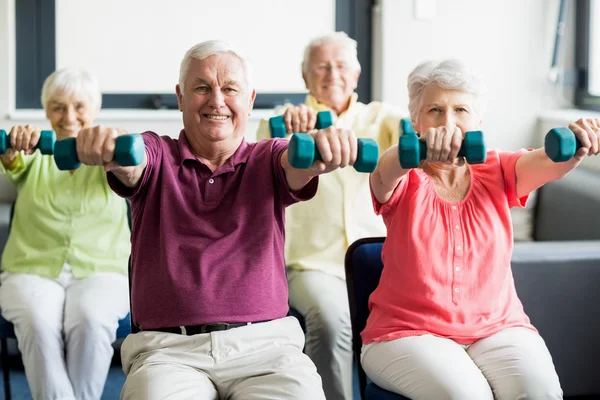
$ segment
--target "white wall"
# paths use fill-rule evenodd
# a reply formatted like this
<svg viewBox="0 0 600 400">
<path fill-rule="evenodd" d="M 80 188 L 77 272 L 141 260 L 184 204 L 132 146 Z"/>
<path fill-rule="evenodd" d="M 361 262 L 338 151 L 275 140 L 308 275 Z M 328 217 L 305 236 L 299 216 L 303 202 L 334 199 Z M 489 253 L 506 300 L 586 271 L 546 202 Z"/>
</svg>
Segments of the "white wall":
<svg viewBox="0 0 600 400">
<path fill-rule="evenodd" d="M 576 112 L 553 120 L 551 110 L 569 105 L 569 90 L 550 85 L 546 78 L 550 64 L 559 0 L 432 0 L 436 7 L 435 14 L 431 19 L 417 20 L 414 15 L 415 0 L 379 0 L 380 14 L 374 15 L 381 23 L 373 33 L 377 41 L 373 46 L 380 51 L 374 55 L 374 89 L 377 98 L 407 108 L 406 78 L 411 69 L 421 60 L 451 56 L 462 58 L 475 68 L 482 71 L 488 87 L 489 101 L 484 123 L 488 146 L 510 149 L 539 144 L 540 129 L 546 129 L 548 123 L 564 123 L 566 118 L 580 114 Z M 0 0 L 0 129 L 16 124 L 33 123 L 48 128 L 42 112 L 14 111 L 14 0 Z M 162 134 L 177 135 L 182 125 L 178 111 L 141 111 L 111 110 L 103 112 L 97 123 L 122 127 L 131 132 L 152 129 Z M 574 2 L 570 2 L 569 17 L 563 64 L 567 71 L 572 65 L 574 30 Z M 0 181 L 0 200 L 12 199 L 15 191 L 4 181 Z M 254 112 L 247 138 L 253 140 L 258 119 L 269 112 Z M 257 24 L 266 24 L 260 13 L 255 19 Z M 545 115 L 544 123 L 536 124 L 541 113 Z"/>
<path fill-rule="evenodd" d="M 79 65 L 91 68 L 98 77 L 103 93 L 171 93 L 178 78 L 180 60 L 189 47 L 208 38 L 217 38 L 234 44 L 254 65 L 253 84 L 258 92 L 282 93 L 303 92 L 305 88 L 300 72 L 303 48 L 307 37 L 319 36 L 335 29 L 336 0 L 217 0 L 178 0 L 172 3 L 161 0 L 56 0 L 56 68 Z M 118 29 L 106 29 L 107 21 L 112 26 Z"/>
<path fill-rule="evenodd" d="M 383 83 L 378 92 L 381 100 L 398 104 L 407 109 L 408 101 L 406 79 L 410 71 L 419 63 L 427 59 L 460 58 L 483 75 L 488 94 L 488 106 L 484 121 L 487 142 L 490 147 L 500 147 L 508 150 L 531 145 L 537 116 L 542 109 L 554 109 L 565 102 L 560 99 L 562 89 L 552 87 L 546 79 L 551 61 L 554 36 L 558 13 L 559 0 L 436 0 L 428 1 L 436 6 L 435 15 L 430 19 L 420 20 L 415 17 L 415 6 L 418 0 L 379 0 L 381 25 L 375 35 L 382 37 L 380 62 L 376 69 L 380 76 L 375 80 Z M 574 12 L 574 2 L 570 3 L 567 41 L 563 49 L 572 49 Z"/>
</svg>

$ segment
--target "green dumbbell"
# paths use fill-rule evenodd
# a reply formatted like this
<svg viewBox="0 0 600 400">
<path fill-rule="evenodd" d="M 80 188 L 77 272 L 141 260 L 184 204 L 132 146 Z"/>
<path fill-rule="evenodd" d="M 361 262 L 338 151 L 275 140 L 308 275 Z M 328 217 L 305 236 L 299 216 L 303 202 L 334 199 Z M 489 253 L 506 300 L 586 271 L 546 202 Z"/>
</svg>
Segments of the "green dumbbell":
<svg viewBox="0 0 600 400">
<path fill-rule="evenodd" d="M 56 136 L 54 132 L 50 130 L 42 130 L 40 133 L 40 138 L 34 149 L 39 149 L 42 154 L 47 155 L 52 155 L 54 152 L 54 148 L 56 140 Z M 0 130 L 0 155 L 6 154 L 7 149 L 11 149 L 11 145 L 9 136 L 5 130 Z"/>
<path fill-rule="evenodd" d="M 144 158 L 145 150 L 145 145 L 141 134 L 130 134 L 128 135 L 118 136 L 116 140 L 114 160 L 122 167 L 140 165 Z M 55 152 L 54 156 L 57 167 L 61 170 L 73 170 L 79 168 L 81 164 L 78 158 L 76 148 L 76 138 L 65 138 L 57 141 L 55 145 Z"/>
<path fill-rule="evenodd" d="M 303 169 L 309 168 L 315 161 L 321 161 L 322 159 L 312 136 L 305 133 L 295 133 L 290 140 L 288 151 L 289 162 L 294 168 Z M 359 138 L 358 145 L 357 159 L 354 165 L 355 170 L 359 172 L 373 172 L 378 164 L 379 154 L 379 147 L 375 140 L 368 138 Z"/>
<path fill-rule="evenodd" d="M 418 134 L 405 134 L 400 137 L 398 149 L 400 164 L 403 169 L 416 168 L 419 166 L 421 161 L 427 159 L 427 146 L 425 142 L 420 140 Z M 484 142 L 483 133 L 480 131 L 470 131 L 465 134 L 458 156 L 465 157 L 470 164 L 477 164 L 486 162 L 486 147 Z"/>
<path fill-rule="evenodd" d="M 284 120 L 283 115 L 279 116 L 276 116 L 269 119 L 269 126 L 271 138 L 286 138 L 287 131 Z M 324 129 L 332 125 L 333 125 L 333 114 L 329 111 L 322 111 L 317 114 L 317 118 L 316 122 L 315 129 Z"/>
<path fill-rule="evenodd" d="M 564 162 L 570 160 L 575 154 L 578 149 L 582 147 L 582 143 L 580 141 L 570 129 L 566 127 L 552 128 L 545 136 L 545 152 L 552 161 L 557 162 Z"/>
</svg>

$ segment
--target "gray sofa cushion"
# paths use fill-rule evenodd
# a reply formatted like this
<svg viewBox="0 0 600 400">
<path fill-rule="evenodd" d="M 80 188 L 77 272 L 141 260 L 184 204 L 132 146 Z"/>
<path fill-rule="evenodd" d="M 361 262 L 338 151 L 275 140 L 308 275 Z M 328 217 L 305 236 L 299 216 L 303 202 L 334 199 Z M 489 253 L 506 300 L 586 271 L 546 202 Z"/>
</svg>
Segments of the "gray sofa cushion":
<svg viewBox="0 0 600 400">
<path fill-rule="evenodd" d="M 546 184 L 539 190 L 534 217 L 534 240 L 539 241 L 586 240 L 600 240 L 600 172 L 579 167 L 560 180 Z"/>
<path fill-rule="evenodd" d="M 10 206 L 12 205 L 5 203 L 0 203 L 0 257 L 5 244 L 8 237 L 8 228 L 9 222 Z"/>
<path fill-rule="evenodd" d="M 512 262 L 512 269 L 518 295 L 522 302 L 525 311 L 546 342 L 554 361 L 565 396 L 600 394 L 600 383 L 597 366 L 600 353 L 600 342 L 597 335 L 600 330 L 600 291 L 598 287 L 600 280 L 600 241 L 563 241 L 559 242 L 535 242 L 515 244 Z"/>
</svg>

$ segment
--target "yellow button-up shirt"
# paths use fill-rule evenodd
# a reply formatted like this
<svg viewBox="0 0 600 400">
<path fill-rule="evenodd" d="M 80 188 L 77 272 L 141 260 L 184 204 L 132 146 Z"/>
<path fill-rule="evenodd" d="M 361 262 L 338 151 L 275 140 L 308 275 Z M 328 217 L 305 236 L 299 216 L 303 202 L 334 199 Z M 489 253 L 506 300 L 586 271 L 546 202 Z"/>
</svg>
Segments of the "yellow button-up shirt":
<svg viewBox="0 0 600 400">
<path fill-rule="evenodd" d="M 127 216 L 127 203 L 109 188 L 103 167 L 92 167 L 83 165 L 72 173 L 58 170 L 52 156 L 46 156 L 37 151 L 31 156 L 18 155 L 18 159 L 8 170 L 0 161 L 0 171 L 16 186 L 18 193 L 11 230 L 1 259 L 1 270 L 13 273 L 28 273 L 51 278 L 58 277 L 65 263 L 70 265 L 75 278 L 84 278 L 98 272 L 113 272 L 127 274 L 130 249 L 130 232 Z"/>
<path fill-rule="evenodd" d="M 344 259 L 347 248 L 356 240 L 363 237 L 386 236 L 386 229 L 381 217 L 374 214 L 369 188 L 369 174 L 356 172 L 353 167 L 346 167 L 320 176 L 317 194 L 309 201 L 292 205 L 286 209 L 286 227 L 285 256 L 287 268 L 306 270 L 318 270 L 345 279 Z M 337 128 L 352 129 L 359 138 L 373 138 L 379 143 L 380 154 L 392 145 L 398 142 L 401 118 L 406 117 L 405 113 L 379 102 L 364 103 L 358 102 L 358 96 L 354 94 L 347 110 L 336 118 L 334 123 Z M 317 101 L 311 94 L 306 97 L 306 104 L 317 112 L 330 109 Z M 257 135 L 258 140 L 270 137 L 268 118 L 261 121 Z M 284 113 L 286 107 L 282 107 L 276 114 Z"/>
</svg>

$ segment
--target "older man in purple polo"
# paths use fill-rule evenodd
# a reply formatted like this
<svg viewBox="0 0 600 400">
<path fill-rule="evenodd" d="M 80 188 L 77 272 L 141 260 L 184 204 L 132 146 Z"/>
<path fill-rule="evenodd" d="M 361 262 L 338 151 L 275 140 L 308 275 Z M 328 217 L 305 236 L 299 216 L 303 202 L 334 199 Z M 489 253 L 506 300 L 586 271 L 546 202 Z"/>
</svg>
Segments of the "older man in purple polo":
<svg viewBox="0 0 600 400">
<path fill-rule="evenodd" d="M 357 156 L 357 139 L 352 131 L 333 128 L 311 132 L 324 161 L 315 162 L 309 169 L 295 169 L 289 164 L 286 139 L 246 143 L 244 135 L 255 97 L 248 65 L 244 57 L 229 45 L 218 41 L 207 41 L 192 47 L 183 59 L 176 91 L 184 127 L 177 139 L 146 132 L 142 134 L 145 144 L 145 158 L 141 166 L 121 168 L 113 162 L 115 138 L 123 133 L 111 128 L 97 127 L 82 130 L 77 137 L 77 155 L 84 164 L 105 166 L 112 190 L 132 201 L 133 219 L 132 250 L 132 315 L 141 332 L 128 336 L 122 346 L 123 367 L 127 377 L 121 399 L 193 398 L 198 399 L 324 399 L 321 380 L 312 361 L 302 353 L 304 335 L 296 319 L 288 316 L 288 295 L 283 253 L 284 239 L 284 211 L 288 205 L 314 197 L 318 183 L 318 175 L 353 164 Z"/>
</svg>

